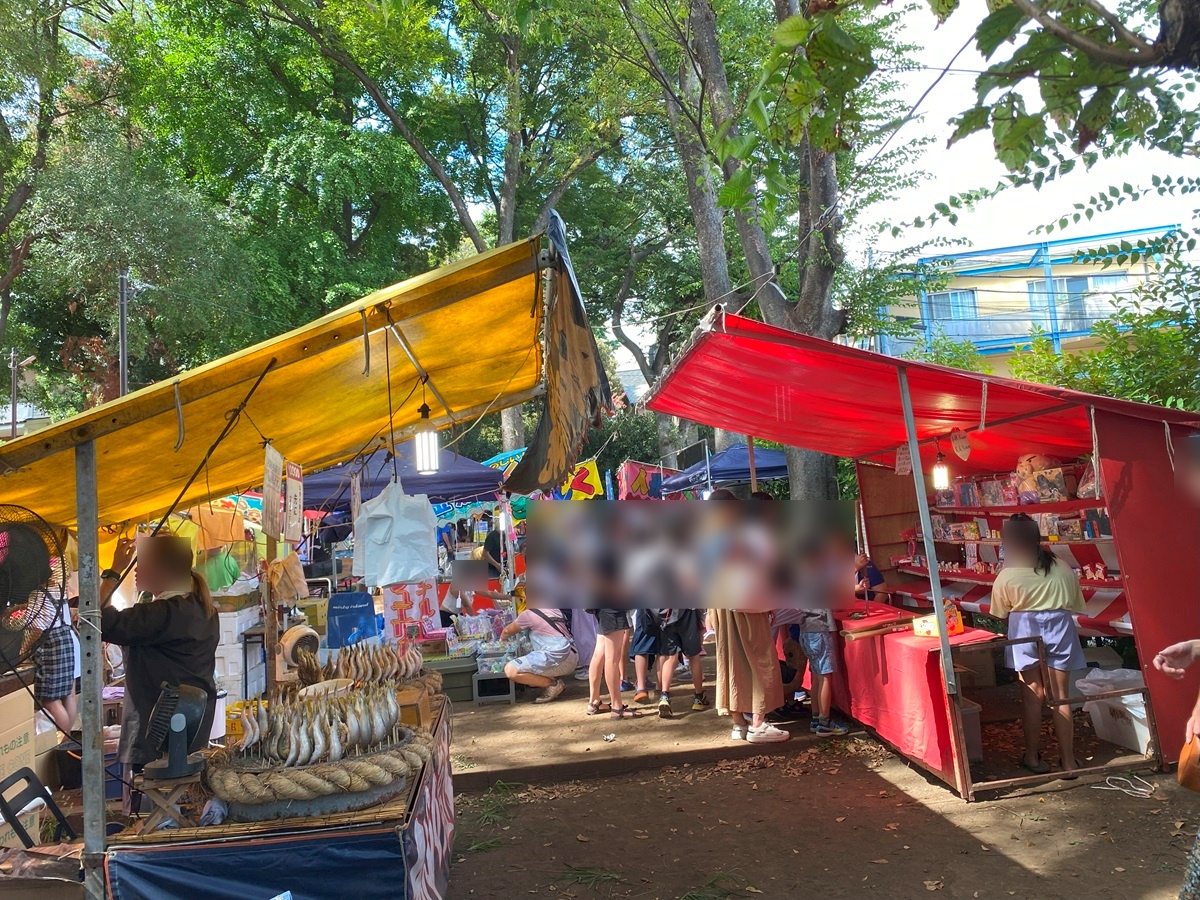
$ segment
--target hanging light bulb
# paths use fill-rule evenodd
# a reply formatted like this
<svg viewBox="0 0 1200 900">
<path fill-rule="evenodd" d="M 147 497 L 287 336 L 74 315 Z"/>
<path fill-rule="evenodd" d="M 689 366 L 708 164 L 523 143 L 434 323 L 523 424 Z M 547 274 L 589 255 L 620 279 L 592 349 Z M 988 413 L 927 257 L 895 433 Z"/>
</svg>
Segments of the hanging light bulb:
<svg viewBox="0 0 1200 900">
<path fill-rule="evenodd" d="M 943 454 L 940 450 L 940 445 L 935 439 L 935 446 L 937 449 L 936 461 L 932 468 L 932 482 L 934 490 L 944 490 L 949 488 L 950 484 L 950 477 L 948 468 L 945 462 L 945 458 Z"/>
<path fill-rule="evenodd" d="M 440 457 L 438 437 L 436 428 L 430 419 L 430 409 L 427 404 L 423 402 L 419 409 L 421 420 L 417 427 L 415 438 L 415 447 L 416 467 L 418 474 L 423 475 L 435 474 L 439 471 Z"/>
</svg>

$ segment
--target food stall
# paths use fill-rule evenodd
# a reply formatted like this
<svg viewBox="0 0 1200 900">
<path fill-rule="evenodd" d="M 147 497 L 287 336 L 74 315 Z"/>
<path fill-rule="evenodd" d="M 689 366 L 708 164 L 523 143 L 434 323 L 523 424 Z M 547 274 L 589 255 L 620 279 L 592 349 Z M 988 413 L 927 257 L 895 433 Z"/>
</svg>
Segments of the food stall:
<svg viewBox="0 0 1200 900">
<path fill-rule="evenodd" d="M 89 898 L 119 895 L 150 869 L 175 868 L 194 855 L 213 860 L 237 844 L 260 865 L 296 874 L 285 879 L 297 899 L 331 881 L 344 887 L 360 876 L 363 859 L 386 860 L 395 873 L 403 865 L 412 898 L 444 897 L 453 817 L 448 758 L 449 724 L 445 708 L 428 732 L 397 727 L 371 745 L 388 758 L 364 762 L 361 773 L 325 772 L 305 789 L 339 797 L 332 785 L 392 775 L 387 785 L 407 789 L 385 799 L 386 809 L 308 810 L 309 821 L 241 822 L 208 826 L 202 839 L 178 838 L 186 829 L 150 832 L 113 850 L 107 836 L 101 717 L 103 679 L 99 606 L 100 528 L 120 530 L 135 522 L 164 524 L 172 512 L 265 483 L 264 468 L 280 477 L 272 453 L 315 470 L 446 427 L 468 423 L 489 412 L 544 396 L 545 416 L 518 477 L 527 489 L 561 480 L 604 391 L 604 378 L 566 251 L 563 222 L 553 214 L 544 251 L 539 236 L 490 251 L 371 294 L 296 330 L 123 397 L 0 447 L 0 501 L 30 508 L 48 521 L 75 529 L 79 539 L 84 883 Z M 237 772 L 242 788 L 282 803 L 296 778 L 260 781 L 274 772 Z M 236 879 L 239 866 L 199 863 L 190 868 L 221 880 Z M 542 327 L 553 322 L 561 350 L 548 359 L 542 354 Z M 457 349 L 469 331 L 489 335 L 467 359 Z M 271 626 L 266 641 L 269 661 L 281 649 Z M 419 740 L 425 751 L 416 764 L 404 751 Z M 163 888 L 149 895 L 187 895 L 194 891 Z M 275 621 L 268 591 L 267 624 Z M 145 895 L 132 885 L 123 896 Z M 368 866 L 375 887 L 380 873 Z M 314 865 L 327 870 L 318 882 Z"/>
<path fill-rule="evenodd" d="M 900 600 L 948 614 L 931 616 L 936 636 L 915 637 L 897 610 L 855 609 L 843 628 L 844 677 L 838 690 L 840 706 L 969 799 L 981 790 L 1051 780 L 1055 774 L 976 782 L 970 769 L 962 721 L 973 712 L 962 699 L 961 675 L 972 670 L 971 654 L 988 653 L 1007 639 L 970 625 L 954 637 L 946 619 L 986 607 L 986 587 L 995 576 L 981 547 L 995 548 L 999 520 L 1014 512 L 1052 513 L 1074 523 L 1050 547 L 1082 569 L 1088 611 L 1079 623 L 1086 633 L 1131 633 L 1142 661 L 1184 636 L 1200 634 L 1200 608 L 1183 594 L 1200 572 L 1195 550 L 1200 533 L 1196 515 L 1175 513 L 1182 503 L 1174 485 L 1174 460 L 1186 436 L 1200 426 L 1194 414 L 883 356 L 775 328 L 715 309 L 646 398 L 652 410 L 857 461 L 868 548 Z M 1094 462 L 1097 496 L 1072 499 L 1046 471 L 1048 503 L 1006 503 L 1005 495 L 950 506 L 925 473 L 940 465 L 961 483 L 1005 480 L 1029 453 L 1070 461 L 1087 456 Z M 1096 694 L 1101 699 L 1145 695 L 1154 761 L 1174 762 L 1197 687 L 1194 675 L 1181 685 L 1146 667 L 1143 687 Z M 962 520 L 965 528 L 944 535 L 939 528 Z"/>
</svg>

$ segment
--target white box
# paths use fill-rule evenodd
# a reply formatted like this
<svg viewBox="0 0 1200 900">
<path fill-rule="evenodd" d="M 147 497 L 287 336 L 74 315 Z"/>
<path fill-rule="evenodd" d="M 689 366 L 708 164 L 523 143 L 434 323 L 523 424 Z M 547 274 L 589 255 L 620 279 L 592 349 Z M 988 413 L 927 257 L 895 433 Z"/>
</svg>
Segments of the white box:
<svg viewBox="0 0 1200 900">
<path fill-rule="evenodd" d="M 1138 695 L 1089 701 L 1083 707 L 1089 713 L 1095 732 L 1100 739 L 1148 756 L 1151 748 L 1150 733 L 1144 700 Z"/>
<path fill-rule="evenodd" d="M 231 703 L 238 702 L 244 699 L 243 692 L 243 679 L 240 674 L 233 676 L 223 676 L 217 677 L 216 682 L 218 689 L 227 691 L 227 703 Z"/>
<path fill-rule="evenodd" d="M 260 608 L 256 606 L 235 612 L 219 613 L 220 636 L 220 644 L 227 646 L 240 646 L 243 633 L 249 628 L 262 623 L 262 613 Z"/>
<path fill-rule="evenodd" d="M 219 646 L 215 656 L 215 668 L 217 676 L 239 675 L 243 674 L 243 646 L 239 644 L 233 647 Z"/>
</svg>

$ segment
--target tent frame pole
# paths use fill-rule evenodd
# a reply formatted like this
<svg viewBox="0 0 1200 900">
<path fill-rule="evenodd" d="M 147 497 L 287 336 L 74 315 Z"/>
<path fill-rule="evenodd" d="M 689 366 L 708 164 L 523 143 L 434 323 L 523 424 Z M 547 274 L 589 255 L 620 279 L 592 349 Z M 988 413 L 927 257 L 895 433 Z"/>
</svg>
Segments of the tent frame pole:
<svg viewBox="0 0 1200 900">
<path fill-rule="evenodd" d="M 79 602 L 78 609 L 82 691 L 80 700 L 82 759 L 81 763 L 84 849 L 82 857 L 85 894 L 93 900 L 101 900 L 106 896 L 104 868 L 106 837 L 106 807 L 102 720 L 104 671 L 100 611 L 100 571 L 98 543 L 99 537 L 96 454 L 94 441 L 88 439 L 75 447 L 76 504 L 79 574 Z"/>
<path fill-rule="evenodd" d="M 945 615 L 945 608 L 935 546 L 929 506 L 920 454 L 920 444 L 917 437 L 914 415 L 906 368 L 901 366 L 897 370 L 903 413 L 911 458 L 912 470 L 924 543 L 930 576 L 931 592 L 933 598 L 935 619 L 940 647 L 941 662 L 948 694 L 957 694 L 958 690 Z"/>
<path fill-rule="evenodd" d="M 391 322 L 389 317 L 388 329 L 395 337 L 413 366 L 417 371 L 420 377 L 443 407 L 453 423 L 457 424 L 457 417 L 441 393 L 431 380 L 426 369 L 421 365 L 416 357 L 415 352 L 397 325 Z"/>
<path fill-rule="evenodd" d="M 751 492 L 758 492 L 755 458 L 755 440 L 753 436 L 747 436 L 747 442 L 748 458 Z"/>
</svg>

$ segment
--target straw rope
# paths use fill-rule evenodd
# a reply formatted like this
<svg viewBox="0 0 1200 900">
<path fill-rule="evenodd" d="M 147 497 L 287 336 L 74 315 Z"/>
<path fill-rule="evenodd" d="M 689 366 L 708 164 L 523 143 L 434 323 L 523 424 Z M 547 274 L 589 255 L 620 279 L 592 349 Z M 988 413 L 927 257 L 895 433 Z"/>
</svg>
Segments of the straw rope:
<svg viewBox="0 0 1200 900">
<path fill-rule="evenodd" d="M 206 787 L 222 801 L 256 805 L 284 801 L 305 801 L 340 793 L 359 793 L 416 773 L 432 756 L 433 735 L 425 728 L 415 728 L 410 742 L 374 754 L 306 767 L 278 767 L 261 771 L 250 771 L 227 765 L 210 765 L 205 774 Z"/>
</svg>

